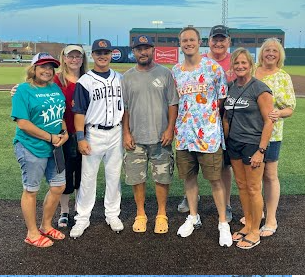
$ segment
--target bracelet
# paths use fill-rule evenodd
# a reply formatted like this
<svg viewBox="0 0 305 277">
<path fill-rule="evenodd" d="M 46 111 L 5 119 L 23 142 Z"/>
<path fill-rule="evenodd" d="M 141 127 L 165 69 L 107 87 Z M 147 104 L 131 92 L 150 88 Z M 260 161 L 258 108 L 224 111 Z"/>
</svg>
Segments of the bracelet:
<svg viewBox="0 0 305 277">
<path fill-rule="evenodd" d="M 81 141 L 85 139 L 84 132 L 82 131 L 76 131 L 77 142 Z"/>
<path fill-rule="evenodd" d="M 52 134 L 50 133 L 49 132 L 50 136 L 50 143 L 52 144 L 53 143 L 52 138 Z"/>
</svg>

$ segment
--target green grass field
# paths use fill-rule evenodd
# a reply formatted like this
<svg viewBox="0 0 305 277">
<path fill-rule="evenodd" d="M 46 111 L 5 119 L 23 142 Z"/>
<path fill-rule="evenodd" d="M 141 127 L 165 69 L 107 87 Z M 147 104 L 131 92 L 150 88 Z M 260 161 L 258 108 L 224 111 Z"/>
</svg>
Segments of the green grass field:
<svg viewBox="0 0 305 277">
<path fill-rule="evenodd" d="M 305 159 L 304 152 L 305 146 L 303 121 L 305 117 L 305 99 L 297 99 L 297 108 L 293 116 L 285 120 L 285 134 L 281 152 L 281 156 L 279 164 L 279 175 L 281 183 L 281 188 L 282 194 L 305 194 L 305 188 L 304 184 L 305 178 L 304 169 Z M 14 155 L 12 142 L 15 131 L 16 123 L 12 121 L 10 117 L 11 107 L 11 98 L 8 92 L 0 92 L 0 127 L 1 133 L 0 148 L 2 151 L 0 158 L 0 199 L 19 199 L 22 192 L 21 178 L 20 169 Z M 175 171 L 175 176 L 170 191 L 170 195 L 183 195 L 183 182 L 177 178 L 177 171 Z M 104 186 L 104 176 L 102 165 L 98 178 L 98 198 L 102 198 Z M 211 190 L 209 184 L 200 177 L 199 181 L 200 185 L 200 193 L 203 195 L 211 195 Z M 130 187 L 124 184 L 124 174 L 122 174 L 122 187 L 123 197 L 132 197 L 132 192 Z M 44 181 L 39 194 L 39 199 L 42 199 L 47 190 L 47 186 Z M 154 187 L 150 181 L 148 184 L 147 195 L 153 195 Z M 234 184 L 232 194 L 237 194 L 236 186 Z"/>
<path fill-rule="evenodd" d="M 13 66 L 7 66 L 4 64 L 0 64 L 0 85 L 13 84 L 19 83 L 24 81 L 25 79 L 25 73 L 26 65 L 25 65 L 21 67 L 17 65 Z M 298 75 L 305 76 L 305 66 L 287 66 L 283 68 L 290 74 L 293 75 Z M 135 65 L 133 64 L 127 64 L 123 63 L 121 64 L 117 63 L 113 63 L 112 65 L 111 63 L 111 68 L 122 73 Z M 171 66 L 173 65 L 165 65 L 169 68 L 173 67 Z M 91 63 L 90 68 L 94 67 Z"/>
<path fill-rule="evenodd" d="M 305 177 L 303 167 L 305 160 L 303 153 L 305 148 L 305 144 L 303 139 L 304 135 L 304 129 L 302 124 L 305 117 L 305 99 L 297 99 L 297 108 L 292 118 L 285 119 L 285 133 L 284 140 L 281 152 L 281 157 L 279 167 L 279 173 L 283 194 L 305 194 L 305 189 L 304 185 Z M 19 199 L 22 191 L 20 169 L 13 152 L 12 140 L 14 136 L 15 128 L 15 123 L 10 119 L 11 105 L 11 100 L 8 92 L 0 92 L 0 123 L 2 138 L 0 145 L 2 152 L 0 159 L 0 199 Z M 26 66 L 7 66 L 4 64 L 0 64 L 0 85 L 20 83 L 24 81 L 25 71 Z M 171 187 L 171 195 L 183 195 L 183 183 L 175 176 L 174 181 Z M 305 66 L 289 66 L 284 69 L 289 73 L 295 75 L 300 75 L 305 76 Z M 211 193 L 210 185 L 200 177 L 200 184 L 202 184 L 200 190 L 201 194 L 207 195 Z M 122 72 L 126 71 L 135 64 L 112 64 L 112 69 Z M 122 174 L 122 189 L 124 197 L 132 197 L 132 193 L 131 188 L 124 184 L 124 174 Z M 103 168 L 102 166 L 98 178 L 99 184 L 104 184 L 104 179 Z M 47 187 L 44 182 L 39 195 L 40 200 L 46 192 Z M 147 193 L 149 195 L 153 195 L 154 186 L 149 182 Z M 98 197 L 102 197 L 104 185 L 99 185 L 98 190 Z M 233 194 L 237 194 L 236 186 L 233 186 Z M 170 68 L 172 66 L 166 65 Z"/>
</svg>

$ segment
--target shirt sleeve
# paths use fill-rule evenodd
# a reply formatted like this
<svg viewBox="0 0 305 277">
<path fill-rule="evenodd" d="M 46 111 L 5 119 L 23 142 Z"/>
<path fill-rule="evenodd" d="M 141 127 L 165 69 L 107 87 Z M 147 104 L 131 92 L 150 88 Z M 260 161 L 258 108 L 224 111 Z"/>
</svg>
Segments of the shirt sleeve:
<svg viewBox="0 0 305 277">
<path fill-rule="evenodd" d="M 121 81 L 122 87 L 123 101 L 124 105 L 124 109 L 127 110 L 128 110 L 128 102 L 129 104 L 128 98 L 129 100 L 128 87 L 127 82 L 125 77 L 126 77 L 124 74 Z"/>
<path fill-rule="evenodd" d="M 11 116 L 15 122 L 17 119 L 21 119 L 30 120 L 30 115 L 28 99 L 28 94 L 23 85 L 19 85 L 15 94 L 12 98 L 12 109 Z"/>
<path fill-rule="evenodd" d="M 283 94 L 279 99 L 277 97 L 276 99 L 276 103 L 280 109 L 289 108 L 290 108 L 293 110 L 295 109 L 296 105 L 296 101 L 295 94 L 292 81 L 290 75 L 286 73 L 285 73 L 283 77 L 282 79 L 281 77 L 281 83 L 279 87 L 282 90 Z"/>
<path fill-rule="evenodd" d="M 73 97 L 72 111 L 75 113 L 79 114 L 83 114 L 85 115 L 88 109 L 90 102 L 89 93 L 88 91 L 81 83 L 77 82 L 76 84 L 75 91 Z"/>
<path fill-rule="evenodd" d="M 218 77 L 217 81 L 218 87 L 217 91 L 218 95 L 218 99 L 223 99 L 227 97 L 228 88 L 226 76 L 224 72 L 224 71 L 221 66 L 218 66 L 216 73 Z"/>
<path fill-rule="evenodd" d="M 177 90 L 175 82 L 171 71 L 168 71 L 167 78 L 167 96 L 168 106 L 176 105 L 179 103 L 179 99 Z"/>
</svg>

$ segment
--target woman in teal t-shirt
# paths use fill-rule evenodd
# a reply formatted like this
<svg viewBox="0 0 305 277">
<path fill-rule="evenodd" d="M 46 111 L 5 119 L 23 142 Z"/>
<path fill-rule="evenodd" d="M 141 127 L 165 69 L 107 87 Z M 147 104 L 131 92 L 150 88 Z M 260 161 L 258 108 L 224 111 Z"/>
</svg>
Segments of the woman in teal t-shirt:
<svg viewBox="0 0 305 277">
<path fill-rule="evenodd" d="M 15 96 L 12 99 L 12 112 L 11 116 L 17 123 L 16 134 L 14 140 L 15 155 L 20 165 L 22 173 L 23 193 L 21 199 L 21 206 L 26 225 L 28 230 L 25 242 L 36 247 L 48 247 L 53 245 L 53 241 L 47 237 L 57 240 L 62 240 L 66 236 L 52 227 L 51 223 L 61 195 L 65 188 L 65 170 L 58 174 L 53 154 L 54 147 L 61 147 L 66 141 L 69 135 L 65 132 L 66 126 L 63 117 L 65 110 L 65 98 L 58 86 L 51 82 L 56 71 L 53 69 L 58 67 L 60 63 L 47 53 L 39 53 L 34 56 L 30 67 L 28 68 L 26 82 L 18 86 Z M 36 219 L 36 198 L 43 176 L 45 176 L 50 187 L 44 201 L 42 221 L 39 229 L 37 228 Z"/>
</svg>

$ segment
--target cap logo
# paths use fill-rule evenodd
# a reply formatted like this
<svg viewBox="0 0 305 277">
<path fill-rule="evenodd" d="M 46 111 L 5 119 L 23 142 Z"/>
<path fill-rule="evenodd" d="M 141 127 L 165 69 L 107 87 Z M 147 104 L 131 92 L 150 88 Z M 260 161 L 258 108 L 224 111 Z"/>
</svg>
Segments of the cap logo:
<svg viewBox="0 0 305 277">
<path fill-rule="evenodd" d="M 38 59 L 49 58 L 50 57 L 49 53 L 40 53 L 38 57 Z"/>
<path fill-rule="evenodd" d="M 148 43 L 148 40 L 146 36 L 142 36 L 139 38 L 139 42 L 142 43 Z"/>
<path fill-rule="evenodd" d="M 105 48 L 108 46 L 106 42 L 104 41 L 100 41 L 98 44 L 100 47 Z"/>
</svg>

